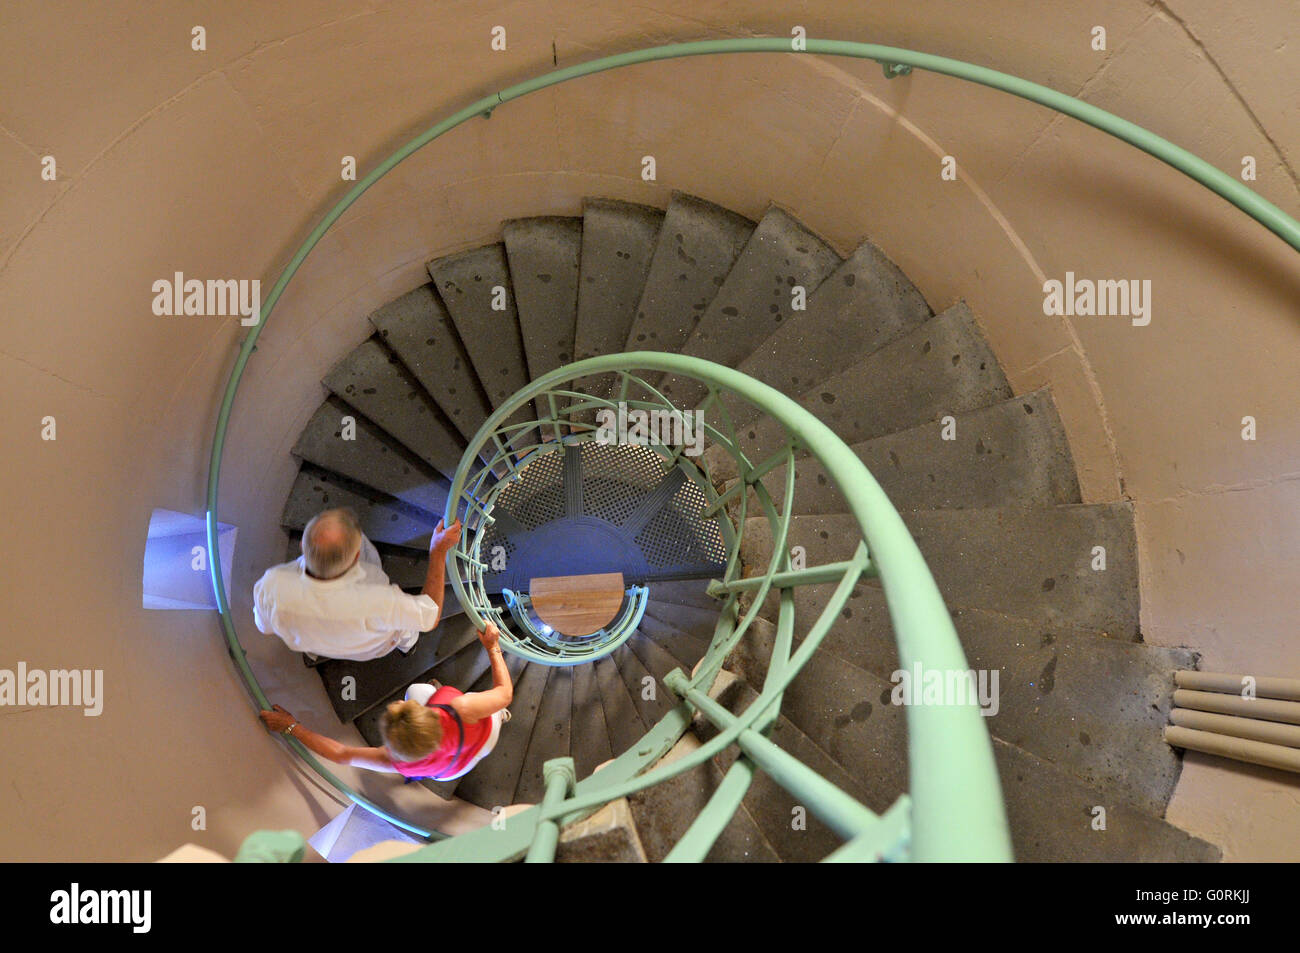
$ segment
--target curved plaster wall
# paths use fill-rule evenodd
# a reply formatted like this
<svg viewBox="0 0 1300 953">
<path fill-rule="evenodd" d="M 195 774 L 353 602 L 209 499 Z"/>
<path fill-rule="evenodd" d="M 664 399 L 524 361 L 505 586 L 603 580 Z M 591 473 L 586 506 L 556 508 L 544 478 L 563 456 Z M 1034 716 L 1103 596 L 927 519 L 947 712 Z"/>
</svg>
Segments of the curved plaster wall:
<svg viewBox="0 0 1300 953">
<path fill-rule="evenodd" d="M 179 271 L 194 277 L 261 277 L 265 290 L 323 210 L 344 194 L 339 160 L 354 155 L 362 172 L 424 126 L 491 91 L 550 68 L 642 46 L 714 36 L 811 34 L 918 48 L 1004 70 L 1081 97 L 1141 124 L 1234 173 L 1254 155 L 1259 193 L 1296 215 L 1300 108 L 1291 92 L 1300 22 L 1261 0 L 1222 13 L 1208 0 L 1119 0 L 1049 13 L 1033 2 L 910 3 L 897 9 L 853 9 L 813 0 L 792 20 L 785 3 L 698 1 L 677 11 L 580 2 L 447 4 L 295 0 L 259 10 L 185 12 L 166 4 L 9 4 L 0 27 L 0 353 L 6 518 L 3 667 L 103 668 L 106 708 L 98 719 L 56 708 L 3 711 L 0 746 L 18 770 L 0 791 L 5 859 L 153 859 L 190 840 L 229 854 L 254 827 L 314 829 L 338 811 L 336 800 L 261 732 L 224 649 L 214 614 L 141 610 L 139 568 L 152 507 L 200 513 L 215 409 L 243 330 L 234 318 L 154 317 L 151 283 Z M 579 213 L 584 194 L 663 204 L 677 187 L 755 217 L 776 201 L 846 252 L 868 236 L 896 260 L 936 309 L 967 299 L 1018 390 L 1052 384 L 1089 501 L 1133 499 L 1138 515 L 1145 639 L 1200 649 L 1207 670 L 1300 674 L 1300 648 L 1291 636 L 1300 601 L 1288 570 L 1300 562 L 1299 275 L 1295 253 L 1243 215 L 1150 157 L 1045 109 L 954 80 L 919 73 L 889 82 L 871 62 L 750 54 L 639 65 L 546 90 L 458 129 L 402 164 L 350 210 L 307 260 L 260 339 L 235 408 L 223 469 L 220 518 L 240 528 L 230 593 L 253 665 L 269 694 L 322 727 L 334 720 L 316 679 L 252 626 L 248 591 L 263 567 L 284 557 L 278 514 L 295 469 L 287 450 L 322 396 L 321 373 L 366 336 L 369 310 L 424 281 L 426 259 L 496 239 L 505 217 Z M 1228 859 L 1288 859 L 1300 853 L 1294 778 L 1191 754 L 1168 816 L 1223 848 Z M 1044 316 L 1042 282 L 1070 270 L 1080 277 L 1150 279 L 1152 322 Z M 426 800 L 378 779 L 352 778 L 369 796 L 446 827 L 480 822 L 472 810 L 436 816 Z M 489 29 L 507 27 L 507 51 L 489 49 Z M 643 155 L 656 157 L 657 182 L 640 180 Z M 189 48 L 193 25 L 207 28 L 207 51 Z M 58 179 L 40 179 L 43 155 L 56 156 Z M 57 418 L 57 441 L 39 439 L 44 416 Z M 940 178 L 942 156 L 956 157 L 958 180 Z M 1257 418 L 1258 440 L 1240 439 L 1244 415 Z M 1107 28 L 1107 50 L 1090 48 L 1093 26 Z M 194 807 L 205 808 L 206 830 L 193 830 Z"/>
</svg>

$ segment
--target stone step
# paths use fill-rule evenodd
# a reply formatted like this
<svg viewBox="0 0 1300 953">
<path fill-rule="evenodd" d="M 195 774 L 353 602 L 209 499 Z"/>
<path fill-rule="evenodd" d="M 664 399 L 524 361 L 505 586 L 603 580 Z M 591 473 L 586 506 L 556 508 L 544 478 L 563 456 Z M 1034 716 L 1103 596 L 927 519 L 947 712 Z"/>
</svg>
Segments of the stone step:
<svg viewBox="0 0 1300 953">
<path fill-rule="evenodd" d="M 464 345 L 432 284 L 426 284 L 376 310 L 369 319 L 383 342 L 396 353 L 406 367 L 454 425 L 466 442 L 472 438 L 493 408 L 475 374 Z"/>
<path fill-rule="evenodd" d="M 298 472 L 281 517 L 282 526 L 301 531 L 310 519 L 325 509 L 348 506 L 357 514 L 363 533 L 373 541 L 387 543 L 426 553 L 437 521 L 433 515 L 415 509 L 399 501 L 384 497 L 357 484 L 346 481 L 341 477 L 304 467 Z"/>
<path fill-rule="evenodd" d="M 994 738 L 994 748 L 1016 859 L 1021 862 L 1215 863 L 1223 859 L 1219 848 L 1147 813 L 1109 799 L 1096 790 L 1013 745 Z M 1096 808 L 1105 808 L 1105 830 L 1097 830 L 1092 826 L 1101 820 Z"/>
<path fill-rule="evenodd" d="M 527 750 L 514 796 L 514 803 L 540 803 L 544 794 L 543 766 L 547 760 L 570 755 L 570 740 L 573 688 L 573 670 L 566 667 L 553 667 L 548 680 L 541 706 L 534 720 Z"/>
<path fill-rule="evenodd" d="M 755 223 L 731 211 L 691 195 L 674 191 L 666 211 L 639 303 L 625 343 L 625 350 L 675 351 L 686 341 L 719 291 L 754 231 Z M 662 375 L 656 372 L 645 375 L 651 383 L 658 381 Z"/>
<path fill-rule="evenodd" d="M 995 737 L 994 749 L 1017 861 L 1214 861 L 1220 856 L 1217 848 L 1189 836 L 1158 817 L 1108 795 L 1049 762 Z M 907 760 L 905 709 L 891 702 L 892 684 L 834 655 L 819 650 L 786 690 L 781 713 L 860 784 L 863 804 L 880 813 L 905 789 Z M 1093 807 L 1105 807 L 1107 830 L 1093 831 Z M 755 654 L 762 654 L 762 647 L 750 647 Z"/>
<path fill-rule="evenodd" d="M 855 444 L 1012 398 L 1010 386 L 965 304 L 960 302 L 832 377 L 806 390 L 797 400 L 848 444 Z M 769 417 L 738 430 L 742 448 L 757 464 L 785 445 L 787 437 L 782 427 Z M 718 457 L 716 448 L 706 452 L 711 462 Z M 728 473 L 728 465 L 723 461 L 720 472 Z"/>
<path fill-rule="evenodd" d="M 660 683 L 659 676 L 669 671 L 671 667 L 658 674 L 649 671 L 629 643 L 643 638 L 634 633 L 627 642 L 608 656 L 617 666 L 623 684 L 642 723 L 649 730 L 676 706 L 676 701 L 669 690 Z"/>
<path fill-rule="evenodd" d="M 652 618 L 661 620 L 679 630 L 707 643 L 711 641 L 715 631 L 722 603 L 715 600 L 712 607 L 676 604 L 658 599 L 648 599 L 646 615 Z"/>
<path fill-rule="evenodd" d="M 577 217 L 540 217 L 507 221 L 503 227 L 503 236 L 517 307 L 528 372 L 532 380 L 574 360 L 574 338 L 577 316 L 579 265 L 582 243 L 582 219 Z"/>
<path fill-rule="evenodd" d="M 687 606 L 712 610 L 715 614 L 723 602 L 708 594 L 707 589 L 711 579 L 695 579 L 669 582 L 660 582 L 650 588 L 649 601 L 659 603 Z"/>
<path fill-rule="evenodd" d="M 628 797 L 630 809 L 647 858 L 652 864 L 662 861 L 679 841 L 707 803 L 723 777 L 722 771 L 710 760 L 660 784 L 639 791 Z M 780 858 L 764 838 L 742 803 L 705 857 L 706 862 L 737 863 L 778 862 Z M 699 744 L 689 733 L 663 760 L 675 759 Z"/>
<path fill-rule="evenodd" d="M 330 371 L 324 380 L 324 385 L 341 400 L 364 415 L 449 480 L 453 478 L 465 445 L 459 431 L 446 417 L 436 403 L 394 354 L 375 336 L 360 345 Z"/>
<path fill-rule="evenodd" d="M 584 202 L 582 247 L 574 348 L 576 360 L 622 352 L 643 290 L 664 215 L 661 209 L 618 200 L 588 199 Z M 603 374 L 585 378 L 575 383 L 573 389 L 581 393 L 607 397 L 616 391 L 617 375 Z M 596 420 L 594 410 L 578 414 L 575 419 L 591 424 Z"/>
<path fill-rule="evenodd" d="M 550 673 L 557 669 L 529 662 L 514 683 L 510 722 L 503 724 L 496 749 L 465 777 L 457 791 L 458 797 L 489 810 L 512 804 L 525 756 Z"/>
<path fill-rule="evenodd" d="M 492 407 L 497 408 L 528 384 L 528 374 L 514 293 L 504 244 L 496 243 L 430 261 L 427 269 L 463 343 L 477 377 Z M 520 407 L 506 422 L 520 422 L 530 418 L 530 412 Z"/>
<path fill-rule="evenodd" d="M 596 768 L 614 757 L 594 666 L 590 664 L 572 666 L 572 708 L 570 734 L 570 753 L 574 760 L 577 779 L 582 780 L 590 775 Z"/>
<path fill-rule="evenodd" d="M 585 820 L 574 823 L 561 831 L 555 855 L 555 863 L 646 863 L 647 859 L 627 799 L 621 798 L 610 803 Z"/>
<path fill-rule="evenodd" d="M 648 727 L 641 718 L 613 657 L 603 657 L 593 664 L 612 755 L 616 757 L 628 750 L 639 741 Z"/>
<path fill-rule="evenodd" d="M 330 397 L 320 407 L 300 434 L 291 453 L 305 461 L 432 513 L 444 512 L 451 483 L 386 433 L 382 428 L 334 397 Z M 344 440 L 345 425 L 349 439 Z M 351 417 L 352 425 L 344 424 Z"/>
<path fill-rule="evenodd" d="M 996 712 L 986 720 L 993 735 L 1064 769 L 1091 786 L 1155 816 L 1163 816 L 1181 769 L 1181 760 L 1163 740 L 1162 731 L 1172 704 L 1173 671 L 1195 667 L 1192 651 L 1119 641 L 1078 630 L 1049 627 L 983 610 L 960 609 L 952 617 L 971 670 L 997 673 Z M 893 630 L 883 593 L 872 586 L 858 586 L 843 615 L 824 640 L 820 649 L 889 681 L 899 667 Z M 797 599 L 796 612 L 813 610 Z"/>
<path fill-rule="evenodd" d="M 710 641 L 693 633 L 681 630 L 666 622 L 646 614 L 638 627 L 638 631 L 661 648 L 674 659 L 679 667 L 688 675 L 707 650 Z"/>
<path fill-rule="evenodd" d="M 668 701 L 670 707 L 676 704 L 676 698 L 664 683 L 665 676 L 675 669 L 681 668 L 689 674 L 689 669 L 663 645 L 638 629 L 625 644 L 640 660 L 646 672 L 655 678 L 655 691 L 657 696 Z"/>
<path fill-rule="evenodd" d="M 911 511 L 902 514 L 949 608 L 980 608 L 1045 625 L 1081 629 L 1128 641 L 1139 640 L 1137 561 L 1132 505 L 1126 502 L 1023 508 Z M 787 545 L 804 547 L 808 567 L 850 558 L 862 535 L 854 518 L 846 514 L 793 516 Z M 772 553 L 772 538 L 766 518 L 748 519 L 740 555 L 749 573 L 765 570 Z M 1100 564 L 1096 546 L 1105 549 L 1105 570 L 1092 568 Z"/>
<path fill-rule="evenodd" d="M 1070 449 L 1049 391 L 1045 389 L 955 416 L 954 440 L 944 439 L 942 424 L 934 422 L 855 444 L 852 448 L 898 510 L 957 509 L 1054 505 L 1082 501 Z M 797 458 L 795 465 L 795 491 L 792 513 L 807 514 L 848 512 L 846 499 L 819 461 L 810 455 Z M 781 465 L 761 480 L 774 501 L 783 498 L 787 468 Z"/>
<path fill-rule="evenodd" d="M 806 312 L 794 314 L 740 363 L 738 370 L 787 394 L 803 394 L 815 383 L 829 379 L 927 321 L 934 313 L 905 274 L 870 241 L 864 243 L 808 296 Z M 732 405 L 738 423 L 746 424 L 758 415 L 753 406 L 736 402 Z"/>
<path fill-rule="evenodd" d="M 628 202 L 604 199 L 587 199 L 584 204 L 577 319 L 574 350 L 577 360 L 623 351 L 644 288 L 665 213 L 658 209 Z"/>
<path fill-rule="evenodd" d="M 520 329 L 529 377 L 534 380 L 573 360 L 583 219 L 579 217 L 538 217 L 507 221 L 503 226 L 503 238 L 518 311 Z M 533 404 L 539 418 L 549 415 L 549 408 L 544 400 Z"/>
<path fill-rule="evenodd" d="M 798 285 L 809 295 L 835 270 L 842 260 L 831 247 L 783 210 L 772 206 L 762 217 L 713 300 L 678 353 L 736 367 L 764 340 L 786 323 L 803 313 L 793 310 L 793 289 Z M 706 390 L 695 381 L 665 378 L 661 381 L 663 393 L 684 409 L 700 405 Z"/>
</svg>

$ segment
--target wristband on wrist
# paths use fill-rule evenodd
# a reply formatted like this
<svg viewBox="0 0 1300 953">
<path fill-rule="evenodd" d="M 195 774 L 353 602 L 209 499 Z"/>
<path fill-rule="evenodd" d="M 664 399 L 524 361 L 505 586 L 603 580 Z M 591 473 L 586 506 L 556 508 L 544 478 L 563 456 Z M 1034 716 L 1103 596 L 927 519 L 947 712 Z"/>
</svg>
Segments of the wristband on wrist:
<svg viewBox="0 0 1300 953">
<path fill-rule="evenodd" d="M 282 733 L 286 735 L 292 735 L 292 732 L 295 727 L 299 726 L 299 722 L 295 721 L 290 725 L 284 729 L 283 729 Z"/>
</svg>

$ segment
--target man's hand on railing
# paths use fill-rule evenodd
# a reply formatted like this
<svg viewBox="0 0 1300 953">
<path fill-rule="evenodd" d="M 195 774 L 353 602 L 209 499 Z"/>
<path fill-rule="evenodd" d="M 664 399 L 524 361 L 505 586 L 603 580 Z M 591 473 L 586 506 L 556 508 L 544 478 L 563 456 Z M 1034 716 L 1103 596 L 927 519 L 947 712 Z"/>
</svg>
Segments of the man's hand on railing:
<svg viewBox="0 0 1300 953">
<path fill-rule="evenodd" d="M 487 621 L 484 628 L 479 632 L 478 637 L 484 648 L 490 651 L 498 645 L 500 636 L 499 630 L 496 624 L 491 621 Z"/>
<path fill-rule="evenodd" d="M 444 527 L 443 521 L 439 521 L 438 525 L 431 537 L 430 553 L 445 556 L 459 541 L 461 537 L 461 523 L 457 518 L 450 527 Z"/>
</svg>

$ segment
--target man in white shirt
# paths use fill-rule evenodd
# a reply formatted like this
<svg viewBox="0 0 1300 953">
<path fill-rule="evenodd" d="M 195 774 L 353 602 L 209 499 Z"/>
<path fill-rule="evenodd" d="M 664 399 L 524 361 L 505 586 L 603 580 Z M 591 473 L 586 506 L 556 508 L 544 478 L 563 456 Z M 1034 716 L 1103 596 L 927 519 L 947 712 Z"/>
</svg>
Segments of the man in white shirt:
<svg viewBox="0 0 1300 953">
<path fill-rule="evenodd" d="M 329 509 L 315 516 L 304 529 L 301 558 L 269 568 L 254 586 L 254 616 L 259 631 L 279 636 L 290 649 L 313 656 L 364 661 L 384 656 L 396 649 L 406 652 L 412 648 L 422 632 L 432 630 L 440 620 L 440 606 L 445 603 L 445 555 L 460 538 L 461 526 L 458 520 L 446 529 L 440 521 L 432 536 L 425 586 L 419 595 L 410 595 L 391 583 L 381 567 L 378 552 L 362 532 L 355 514 L 345 509 Z"/>
</svg>

